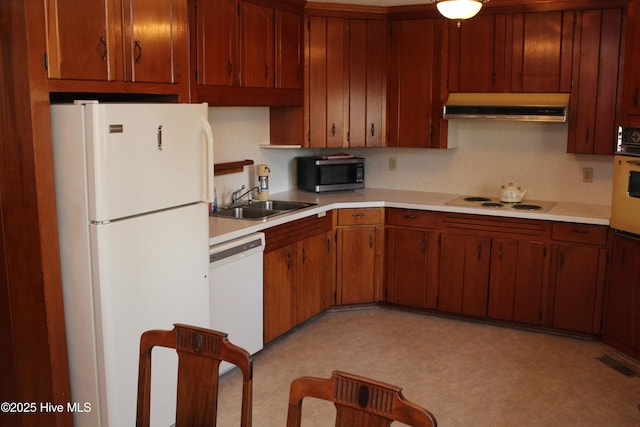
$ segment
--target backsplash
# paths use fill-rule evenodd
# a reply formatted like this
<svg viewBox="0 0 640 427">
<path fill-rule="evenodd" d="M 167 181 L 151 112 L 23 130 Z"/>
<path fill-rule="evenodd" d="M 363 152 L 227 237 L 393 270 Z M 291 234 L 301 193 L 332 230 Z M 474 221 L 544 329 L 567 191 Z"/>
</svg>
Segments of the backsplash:
<svg viewBox="0 0 640 427">
<path fill-rule="evenodd" d="M 494 196 L 499 195 L 501 183 L 515 182 L 528 191 L 526 198 L 533 199 L 610 205 L 613 161 L 611 156 L 566 154 L 567 124 L 470 120 L 449 121 L 449 143 L 458 147 L 449 150 L 427 149 L 398 149 L 394 148 L 327 150 L 327 152 L 346 151 L 366 158 L 366 187 Z M 217 163 L 251 159 L 257 164 L 266 163 L 271 166 L 270 192 L 275 193 L 295 188 L 295 156 L 316 154 L 322 150 L 261 148 L 259 144 L 269 144 L 269 108 L 216 107 L 210 109 L 209 117 L 212 124 L 215 142 L 215 158 Z M 245 173 L 217 176 L 215 184 L 221 204 L 228 203 L 231 192 L 243 185 L 258 185 L 254 167 L 245 167 Z M 585 166 L 593 169 L 593 183 L 582 183 L 582 170 Z M 397 171 L 389 171 L 389 157 L 396 157 Z"/>
</svg>

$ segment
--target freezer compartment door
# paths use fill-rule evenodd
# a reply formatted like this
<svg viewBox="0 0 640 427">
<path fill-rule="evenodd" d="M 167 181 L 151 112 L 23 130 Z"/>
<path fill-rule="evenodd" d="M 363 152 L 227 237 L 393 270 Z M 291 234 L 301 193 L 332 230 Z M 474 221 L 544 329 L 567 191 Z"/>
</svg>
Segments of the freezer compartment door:
<svg viewBox="0 0 640 427">
<path fill-rule="evenodd" d="M 207 120 L 207 104 L 85 104 L 86 144 L 89 215 L 91 221 L 102 221 L 116 219 L 209 199 L 208 193 L 212 192 L 213 144 L 211 130 Z"/>
<path fill-rule="evenodd" d="M 91 354 L 91 347 L 74 341 L 74 336 L 70 336 L 70 347 L 74 347 L 73 358 L 95 360 L 94 372 L 76 372 L 72 382 L 73 400 L 83 401 L 85 397 L 81 384 L 90 389 L 96 386 L 100 394 L 99 407 L 86 414 L 76 414 L 75 422 L 77 426 L 135 426 L 140 335 L 148 329 L 172 329 L 173 323 L 184 323 L 204 327 L 209 327 L 208 242 L 208 218 L 206 204 L 198 204 L 102 225 L 91 225 L 90 232 L 92 249 L 95 329 L 95 354 Z M 177 364 L 176 352 L 164 349 L 154 349 L 152 376 L 152 425 L 170 425 L 174 423 Z M 65 310 L 75 310 L 72 301 L 65 300 Z M 90 418 L 101 412 L 102 424 Z M 91 326 L 88 320 L 85 325 L 76 325 L 81 328 Z"/>
</svg>

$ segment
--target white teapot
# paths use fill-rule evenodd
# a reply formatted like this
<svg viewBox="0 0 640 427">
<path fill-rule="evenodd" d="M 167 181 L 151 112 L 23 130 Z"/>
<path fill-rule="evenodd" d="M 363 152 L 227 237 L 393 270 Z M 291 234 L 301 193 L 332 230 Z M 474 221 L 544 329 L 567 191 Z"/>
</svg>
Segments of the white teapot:
<svg viewBox="0 0 640 427">
<path fill-rule="evenodd" d="M 500 199 L 501 202 L 512 203 L 517 203 L 522 201 L 527 191 L 528 190 L 521 190 L 521 188 L 511 182 L 507 185 L 502 187 Z"/>
</svg>

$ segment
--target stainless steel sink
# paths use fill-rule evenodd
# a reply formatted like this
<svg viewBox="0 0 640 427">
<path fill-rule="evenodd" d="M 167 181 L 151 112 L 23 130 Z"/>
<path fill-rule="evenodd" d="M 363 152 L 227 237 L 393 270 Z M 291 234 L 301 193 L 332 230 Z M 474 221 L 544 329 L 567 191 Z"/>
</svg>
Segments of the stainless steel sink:
<svg viewBox="0 0 640 427">
<path fill-rule="evenodd" d="M 285 211 L 300 209 L 316 205 L 312 203 L 290 201 L 268 200 L 266 201 L 260 201 L 251 203 L 249 206 L 272 210 Z"/>
<path fill-rule="evenodd" d="M 295 210 L 301 209 L 315 205 L 315 203 L 285 201 L 273 200 L 268 200 L 244 204 L 239 206 L 229 206 L 211 214 L 216 217 L 252 220 L 261 220 L 276 215 Z"/>
<path fill-rule="evenodd" d="M 266 218 L 281 213 L 280 211 L 243 206 L 244 207 L 230 207 L 213 213 L 213 216 L 240 219 L 250 219 L 257 220 Z"/>
</svg>

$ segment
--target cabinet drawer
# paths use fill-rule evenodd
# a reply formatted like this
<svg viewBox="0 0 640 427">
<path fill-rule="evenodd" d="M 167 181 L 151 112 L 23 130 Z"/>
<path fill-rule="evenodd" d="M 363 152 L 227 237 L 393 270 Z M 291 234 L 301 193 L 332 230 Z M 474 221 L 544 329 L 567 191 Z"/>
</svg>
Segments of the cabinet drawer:
<svg viewBox="0 0 640 427">
<path fill-rule="evenodd" d="M 581 243 L 604 245 L 606 245 L 608 228 L 604 226 L 569 223 L 554 223 L 552 229 L 552 239 L 557 240 Z"/>
<path fill-rule="evenodd" d="M 435 224 L 436 214 L 433 212 L 419 210 L 390 208 L 386 212 L 386 220 L 388 225 L 406 226 L 410 227 L 429 228 L 434 228 Z"/>
<path fill-rule="evenodd" d="M 338 218 L 337 222 L 338 226 L 367 225 L 372 225 L 381 224 L 382 220 L 382 208 L 350 208 L 346 209 L 338 209 Z"/>
</svg>

